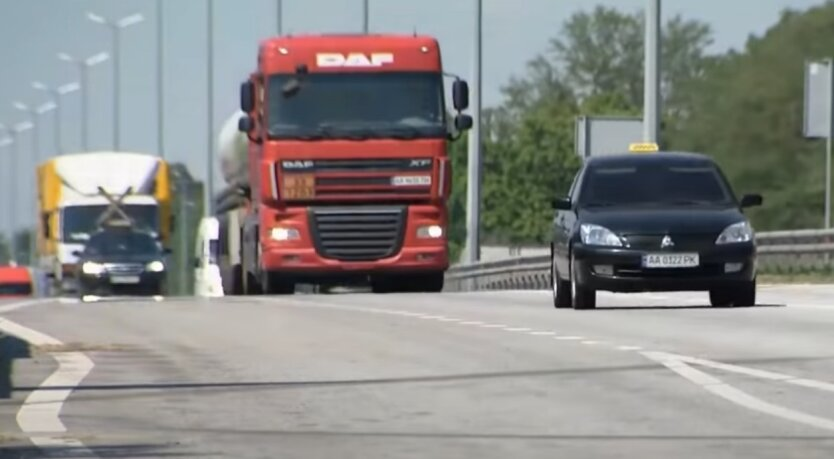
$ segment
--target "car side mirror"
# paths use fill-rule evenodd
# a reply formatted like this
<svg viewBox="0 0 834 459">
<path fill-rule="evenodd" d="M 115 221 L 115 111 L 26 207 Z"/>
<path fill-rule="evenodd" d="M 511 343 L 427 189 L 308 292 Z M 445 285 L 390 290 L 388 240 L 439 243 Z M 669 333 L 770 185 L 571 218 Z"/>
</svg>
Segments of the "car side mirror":
<svg viewBox="0 0 834 459">
<path fill-rule="evenodd" d="M 76 250 L 72 252 L 72 255 L 76 257 L 80 257 L 82 254 L 82 252 L 77 250 Z"/>
<path fill-rule="evenodd" d="M 557 198 L 552 201 L 552 208 L 555 210 L 572 210 L 572 204 L 569 198 Z"/>
<path fill-rule="evenodd" d="M 742 197 L 740 205 L 743 208 L 747 208 L 751 207 L 760 206 L 763 204 L 763 197 L 758 194 L 747 194 Z"/>
</svg>

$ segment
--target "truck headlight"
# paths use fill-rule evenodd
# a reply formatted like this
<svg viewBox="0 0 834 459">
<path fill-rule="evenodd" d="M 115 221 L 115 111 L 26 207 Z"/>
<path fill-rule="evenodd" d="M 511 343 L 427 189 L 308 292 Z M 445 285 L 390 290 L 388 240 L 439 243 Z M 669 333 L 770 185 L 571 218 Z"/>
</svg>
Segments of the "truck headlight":
<svg viewBox="0 0 834 459">
<path fill-rule="evenodd" d="M 295 240 L 300 238 L 300 234 L 298 230 L 293 228 L 277 227 L 271 229 L 270 235 L 272 240 L 278 241 L 282 241 Z"/>
<path fill-rule="evenodd" d="M 443 228 L 438 225 L 429 225 L 425 226 L 421 226 L 417 228 L 417 237 L 425 239 L 437 239 L 442 237 L 444 233 Z"/>
<path fill-rule="evenodd" d="M 582 243 L 586 245 L 617 247 L 622 247 L 624 242 L 614 233 L 610 230 L 599 225 L 591 224 L 582 224 L 580 227 L 580 234 Z"/>
<path fill-rule="evenodd" d="M 104 271 L 104 265 L 99 263 L 91 262 L 84 262 L 82 265 L 82 273 L 90 275 L 101 275 Z"/>
<path fill-rule="evenodd" d="M 753 240 L 754 234 L 752 227 L 747 221 L 740 222 L 730 225 L 721 232 L 715 242 L 717 245 L 727 244 L 749 242 Z"/>
<path fill-rule="evenodd" d="M 159 261 L 152 261 L 146 265 L 146 269 L 151 272 L 155 272 L 157 273 L 162 272 L 165 270 L 165 266 L 163 262 Z"/>
</svg>

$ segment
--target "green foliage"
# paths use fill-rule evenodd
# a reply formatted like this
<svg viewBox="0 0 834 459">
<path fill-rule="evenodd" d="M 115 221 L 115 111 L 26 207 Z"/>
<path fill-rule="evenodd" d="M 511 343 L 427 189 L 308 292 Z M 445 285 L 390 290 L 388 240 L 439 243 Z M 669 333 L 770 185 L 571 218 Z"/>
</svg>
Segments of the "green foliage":
<svg viewBox="0 0 834 459">
<path fill-rule="evenodd" d="M 779 22 L 761 38 L 751 38 L 743 51 L 708 57 L 705 50 L 713 38 L 708 25 L 674 16 L 663 25 L 661 50 L 662 112 L 661 145 L 666 149 L 694 151 L 713 155 L 721 164 L 737 193 L 758 192 L 765 194 L 765 206 L 750 213 L 757 230 L 818 227 L 823 213 L 823 145 L 802 138 L 803 61 L 834 55 L 834 1 L 824 5 L 804 12 L 786 11 Z M 543 53 L 530 61 L 523 76 L 513 78 L 503 90 L 505 98 L 501 106 L 484 110 L 482 120 L 483 147 L 482 196 L 482 243 L 543 243 L 550 239 L 551 198 L 566 192 L 580 163 L 574 152 L 574 123 L 577 115 L 641 115 L 643 88 L 643 12 L 625 13 L 602 6 L 588 12 L 579 12 L 568 19 Z M 464 138 L 450 146 L 455 180 L 450 206 L 452 247 L 460 247 L 465 236 L 466 142 Z"/>
<path fill-rule="evenodd" d="M 674 148 L 707 152 L 713 155 L 721 164 L 737 192 L 759 192 L 765 195 L 765 205 L 750 215 L 757 230 L 787 229 L 817 227 L 822 223 L 824 179 L 823 144 L 803 139 L 801 131 L 803 111 L 803 73 L 805 60 L 834 55 L 834 2 L 802 13 L 785 12 L 779 22 L 762 37 L 750 39 L 744 51 L 714 60 L 703 77 L 691 83 L 687 89 L 690 106 L 689 116 L 679 122 L 670 133 L 670 143 Z"/>
</svg>

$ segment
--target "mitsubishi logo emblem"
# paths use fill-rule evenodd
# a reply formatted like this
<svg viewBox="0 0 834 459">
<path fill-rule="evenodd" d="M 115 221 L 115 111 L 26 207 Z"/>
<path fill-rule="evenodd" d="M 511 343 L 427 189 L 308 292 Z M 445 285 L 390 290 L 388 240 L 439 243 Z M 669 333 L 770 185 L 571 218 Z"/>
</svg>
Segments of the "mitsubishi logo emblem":
<svg viewBox="0 0 834 459">
<path fill-rule="evenodd" d="M 670 236 L 666 235 L 667 236 L 664 236 L 661 242 L 661 248 L 673 247 L 675 245 Z"/>
</svg>

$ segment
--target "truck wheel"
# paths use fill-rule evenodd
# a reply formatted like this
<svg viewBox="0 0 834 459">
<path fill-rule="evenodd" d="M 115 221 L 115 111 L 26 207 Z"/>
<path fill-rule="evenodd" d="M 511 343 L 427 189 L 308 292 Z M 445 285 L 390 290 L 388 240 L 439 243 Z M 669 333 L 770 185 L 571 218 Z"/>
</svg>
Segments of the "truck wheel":
<svg viewBox="0 0 834 459">
<path fill-rule="evenodd" d="M 295 282 L 279 274 L 266 272 L 263 276 L 263 293 L 271 295 L 291 295 L 295 293 L 296 286 Z"/>
<path fill-rule="evenodd" d="M 414 279 L 414 285 L 418 286 L 414 290 L 418 292 L 431 293 L 437 293 L 442 292 L 444 286 L 445 276 L 445 272 L 439 271 L 441 272 L 434 272 L 421 275 L 416 279 Z"/>
<path fill-rule="evenodd" d="M 373 276 L 370 281 L 372 292 L 376 294 L 394 293 L 401 289 L 402 285 L 399 279 L 395 277 L 383 276 Z"/>
</svg>

